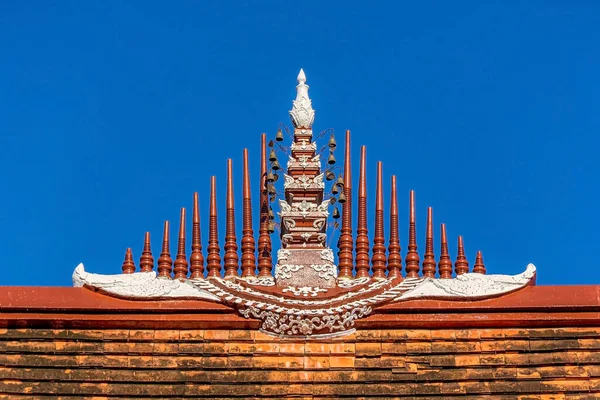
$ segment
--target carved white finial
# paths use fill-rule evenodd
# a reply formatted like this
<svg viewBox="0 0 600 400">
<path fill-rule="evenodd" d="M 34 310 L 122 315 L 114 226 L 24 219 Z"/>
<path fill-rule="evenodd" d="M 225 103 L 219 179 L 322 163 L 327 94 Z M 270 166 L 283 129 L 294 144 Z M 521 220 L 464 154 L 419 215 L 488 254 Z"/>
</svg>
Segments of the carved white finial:
<svg viewBox="0 0 600 400">
<path fill-rule="evenodd" d="M 292 111 L 290 109 L 290 117 L 293 123 L 296 128 L 311 128 L 314 121 L 315 110 L 313 110 L 311 101 L 308 95 L 308 91 L 309 87 L 306 83 L 306 77 L 302 68 L 297 76 L 298 84 L 296 87 L 297 92 L 297 96 L 293 103 Z"/>
</svg>

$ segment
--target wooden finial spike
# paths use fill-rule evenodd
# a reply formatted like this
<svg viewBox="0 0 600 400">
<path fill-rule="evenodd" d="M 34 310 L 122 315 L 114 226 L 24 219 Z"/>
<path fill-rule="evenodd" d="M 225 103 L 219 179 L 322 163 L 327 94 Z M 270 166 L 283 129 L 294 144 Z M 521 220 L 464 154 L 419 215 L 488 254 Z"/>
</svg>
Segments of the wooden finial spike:
<svg viewBox="0 0 600 400">
<path fill-rule="evenodd" d="M 388 278 L 394 278 L 401 277 L 402 261 L 400 253 L 401 249 L 400 246 L 399 233 L 398 214 L 397 191 L 396 177 L 394 174 L 391 178 L 391 189 L 390 212 L 390 235 L 388 249 L 388 263 L 387 267 L 388 271 Z"/>
<path fill-rule="evenodd" d="M 209 227 L 209 236 L 207 249 L 208 253 L 207 258 L 207 277 L 211 278 L 216 277 L 220 277 L 221 273 L 221 264 L 220 249 L 218 239 L 217 209 L 216 188 L 216 177 L 212 175 L 211 180 L 210 194 Z"/>
<path fill-rule="evenodd" d="M 164 278 L 171 279 L 172 267 L 172 261 L 169 249 L 170 245 L 169 240 L 169 221 L 165 221 L 164 225 L 163 238 L 162 251 L 158 260 L 158 277 Z"/>
<path fill-rule="evenodd" d="M 476 255 L 476 260 L 474 265 L 473 272 L 476 273 L 484 274 L 486 273 L 486 269 L 484 264 L 482 255 L 481 251 L 478 251 Z"/>
<path fill-rule="evenodd" d="M 441 235 L 440 258 L 438 264 L 438 271 L 440 279 L 452 279 L 452 262 L 449 255 L 448 249 L 448 245 L 446 233 L 446 227 L 443 222 L 441 225 Z"/>
<path fill-rule="evenodd" d="M 416 217 L 414 196 L 414 192 L 412 189 L 410 192 L 410 202 L 409 209 L 410 207 L 409 220 L 409 236 L 408 251 L 405 260 L 406 264 L 406 268 L 407 278 L 415 278 L 419 276 L 419 265 L 420 259 L 417 251 L 416 234 Z"/>
<path fill-rule="evenodd" d="M 133 274 L 135 271 L 135 265 L 133 261 L 132 251 L 131 248 L 127 248 L 124 261 L 122 265 L 122 270 L 123 274 Z"/>
<path fill-rule="evenodd" d="M 204 277 L 204 258 L 202 252 L 199 206 L 198 194 L 196 191 L 193 198 L 193 210 L 192 233 L 192 243 L 191 247 L 192 251 L 190 258 L 190 279 L 200 279 Z"/>
<path fill-rule="evenodd" d="M 432 219 L 432 208 L 428 207 L 427 217 L 426 234 L 426 247 L 424 255 L 424 259 L 422 264 L 422 268 L 423 276 L 433 278 L 435 277 L 436 264 L 434 254 L 433 236 Z"/>
<path fill-rule="evenodd" d="M 243 225 L 241 246 L 242 250 L 241 264 L 242 270 L 242 277 L 255 276 L 256 264 L 254 235 L 252 225 L 252 213 L 251 200 L 250 179 L 248 157 L 248 150 L 244 148 L 243 155 Z"/>
<path fill-rule="evenodd" d="M 361 149 L 359 181 L 358 202 L 358 220 L 356 246 L 356 277 L 369 277 L 369 244 L 367 224 L 367 203 L 366 180 L 366 147 L 362 145 Z"/>
<path fill-rule="evenodd" d="M 269 199 L 266 187 L 267 163 L 267 149 L 266 134 L 263 133 L 261 137 L 261 165 L 260 190 L 260 220 L 258 246 L 258 261 L 259 277 L 265 277 L 272 276 L 272 257 L 271 253 L 272 249 L 271 240 L 269 233 Z"/>
<path fill-rule="evenodd" d="M 343 182 L 344 180 L 343 192 L 346 200 L 343 204 L 342 217 L 342 224 L 341 233 L 338 244 L 339 250 L 338 259 L 339 257 L 339 271 L 338 278 L 343 279 L 353 278 L 353 256 L 352 252 L 353 248 L 352 225 L 352 189 L 350 143 L 350 130 L 346 130 L 346 135 Z"/>
<path fill-rule="evenodd" d="M 154 264 L 154 259 L 152 255 L 151 249 L 150 232 L 145 233 L 144 245 L 142 253 L 140 259 L 140 272 L 152 272 Z"/>
<path fill-rule="evenodd" d="M 375 217 L 375 226 L 372 253 L 372 264 L 373 278 L 380 279 L 385 279 L 386 262 L 386 258 L 385 254 L 386 250 L 384 232 L 384 212 L 382 174 L 382 163 L 378 161 L 377 166 L 376 198 Z"/>
<path fill-rule="evenodd" d="M 238 249 L 236 237 L 235 222 L 234 199 L 232 169 L 232 160 L 228 158 L 227 169 L 227 191 L 226 214 L 226 225 L 225 244 L 224 246 L 225 252 L 224 256 L 225 278 L 230 279 L 238 276 L 238 256 L 237 251 Z"/>
<path fill-rule="evenodd" d="M 174 264 L 174 278 L 184 282 L 186 278 L 187 280 L 188 270 L 188 264 L 186 255 L 185 250 L 185 219 L 186 211 L 183 207 L 180 214 L 180 224 L 178 240 L 178 248 L 176 258 Z"/>
<path fill-rule="evenodd" d="M 463 240 L 462 236 L 458 236 L 458 248 L 457 257 L 455 263 L 455 274 L 458 276 L 469 272 L 469 264 L 465 256 Z"/>
</svg>

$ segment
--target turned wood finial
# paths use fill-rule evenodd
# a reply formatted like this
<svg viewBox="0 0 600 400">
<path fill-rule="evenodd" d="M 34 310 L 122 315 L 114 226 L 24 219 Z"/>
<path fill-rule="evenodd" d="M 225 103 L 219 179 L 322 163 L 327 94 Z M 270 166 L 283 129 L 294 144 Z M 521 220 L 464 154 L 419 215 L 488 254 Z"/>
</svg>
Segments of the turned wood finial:
<svg viewBox="0 0 600 400">
<path fill-rule="evenodd" d="M 366 146 L 361 146 L 359 182 L 358 201 L 358 220 L 356 246 L 356 274 L 357 278 L 369 276 L 369 244 L 367 224 L 367 202 L 366 179 Z"/>
<path fill-rule="evenodd" d="M 383 279 L 387 276 L 385 274 L 386 266 L 386 252 L 384 232 L 384 210 L 383 195 L 382 172 L 382 162 L 378 162 L 377 165 L 376 200 L 375 213 L 375 226 L 372 253 L 372 265 L 373 277 Z"/>
<path fill-rule="evenodd" d="M 202 252 L 199 205 L 198 194 L 196 191 L 193 197 L 193 210 L 192 233 L 192 246 L 191 244 L 192 252 L 190 258 L 190 273 L 191 271 L 190 279 L 199 279 L 204 277 L 204 258 Z"/>
<path fill-rule="evenodd" d="M 474 265 L 473 272 L 476 273 L 484 274 L 486 273 L 486 269 L 484 264 L 482 255 L 481 251 L 478 251 L 476 255 L 476 260 Z"/>
<path fill-rule="evenodd" d="M 432 218 L 432 207 L 428 207 L 427 217 L 426 234 L 426 245 L 422 267 L 423 276 L 433 278 L 435 277 L 436 264 L 434 254 Z"/>
<path fill-rule="evenodd" d="M 174 278 L 183 281 L 187 278 L 188 272 L 188 266 L 187 257 L 185 251 L 185 243 L 186 239 L 185 234 L 185 220 L 186 212 L 185 208 L 181 208 L 180 216 L 180 220 L 178 242 L 178 248 L 176 258 L 174 264 Z"/>
<path fill-rule="evenodd" d="M 225 243 L 224 247 L 225 251 L 224 258 L 225 278 L 233 278 L 238 276 L 238 256 L 237 252 L 238 248 L 236 240 L 235 222 L 234 199 L 232 168 L 232 160 L 228 158 L 227 169 L 227 191 L 226 214 L 226 226 Z"/>
<path fill-rule="evenodd" d="M 146 232 L 145 234 L 143 250 L 140 259 L 140 272 L 152 272 L 154 264 L 154 259 L 152 255 L 151 248 L 150 233 Z"/>
<path fill-rule="evenodd" d="M 260 189 L 260 220 L 258 246 L 258 261 L 259 277 L 265 277 L 272 276 L 272 251 L 271 238 L 269 234 L 269 207 L 270 209 L 268 194 L 266 186 L 267 164 L 267 148 L 266 135 L 264 132 L 261 136 L 261 173 L 259 189 Z"/>
<path fill-rule="evenodd" d="M 242 277 L 255 276 L 256 264 L 255 249 L 255 242 L 252 224 L 252 214 L 251 199 L 250 180 L 248 156 L 248 150 L 244 148 L 243 155 L 243 225 L 241 246 L 242 250 L 241 264 L 242 270 Z"/>
<path fill-rule="evenodd" d="M 469 272 L 469 264 L 466 258 L 464 249 L 463 238 L 462 236 L 458 236 L 458 248 L 457 257 L 455 263 L 455 274 L 458 276 Z"/>
<path fill-rule="evenodd" d="M 132 252 L 131 248 L 127 248 L 124 261 L 122 265 L 122 270 L 123 274 L 133 274 L 135 271 L 135 265 L 133 259 Z"/>
<path fill-rule="evenodd" d="M 410 210 L 409 217 L 409 236 L 408 251 L 405 259 L 406 267 L 407 278 L 415 278 L 419 276 L 419 265 L 420 259 L 417 251 L 416 234 L 416 217 L 414 196 L 414 192 L 412 189 L 410 192 L 410 202 L 409 206 Z"/>
<path fill-rule="evenodd" d="M 387 267 L 388 271 L 388 278 L 392 278 L 401 277 L 402 261 L 400 253 L 401 249 L 400 247 L 398 213 L 397 190 L 396 177 L 394 174 L 391 178 L 391 189 L 390 212 L 390 233 L 388 249 L 389 252 L 388 257 L 388 263 Z"/>
<path fill-rule="evenodd" d="M 166 278 L 171 279 L 172 267 L 172 261 L 169 248 L 170 247 L 169 236 L 169 221 L 165 221 L 164 224 L 162 251 L 158 260 L 158 277 Z"/>
<path fill-rule="evenodd" d="M 211 180 L 210 194 L 209 225 L 209 235 L 207 251 L 208 251 L 207 260 L 207 269 L 209 278 L 221 276 L 221 264 L 220 249 L 218 239 L 217 209 L 216 188 L 216 177 L 212 175 Z"/>
<path fill-rule="evenodd" d="M 342 222 L 341 233 L 338 244 L 339 250 L 338 259 L 339 257 L 339 272 L 338 277 L 342 279 L 352 278 L 353 274 L 353 256 L 352 252 L 353 248 L 352 225 L 352 190 L 351 167 L 350 130 L 346 130 L 346 135 L 344 165 L 344 171 L 343 182 L 344 180 L 343 192 L 346 200 L 342 207 Z"/>
<path fill-rule="evenodd" d="M 446 233 L 446 227 L 443 222 L 441 225 L 441 235 L 440 258 L 438 264 L 438 271 L 440 279 L 452 279 L 452 262 L 449 255 L 447 238 Z"/>
</svg>

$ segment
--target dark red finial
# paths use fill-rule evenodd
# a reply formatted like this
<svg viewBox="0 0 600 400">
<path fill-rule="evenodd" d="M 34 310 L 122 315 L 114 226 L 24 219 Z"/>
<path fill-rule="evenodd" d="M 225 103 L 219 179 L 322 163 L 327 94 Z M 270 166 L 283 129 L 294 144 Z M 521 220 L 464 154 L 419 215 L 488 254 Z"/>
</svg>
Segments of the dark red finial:
<svg viewBox="0 0 600 400">
<path fill-rule="evenodd" d="M 478 251 L 476 255 L 476 260 L 474 265 L 473 272 L 476 273 L 484 274 L 486 273 L 486 269 L 484 264 L 482 255 L 481 251 Z"/>
<path fill-rule="evenodd" d="M 346 200 L 342 207 L 342 223 L 341 234 L 339 240 L 339 278 L 343 279 L 348 278 L 352 278 L 353 260 L 352 214 L 352 189 L 350 143 L 350 130 L 346 130 L 346 136 L 344 166 L 344 181 L 343 192 Z"/>
<path fill-rule="evenodd" d="M 243 234 L 241 243 L 242 253 L 241 261 L 242 273 L 242 277 L 255 276 L 256 265 L 254 233 L 252 227 L 252 217 L 251 198 L 250 181 L 248 155 L 248 150 L 244 148 L 243 155 Z"/>
<path fill-rule="evenodd" d="M 402 261 L 400 253 L 401 249 L 400 246 L 399 233 L 398 214 L 397 191 L 396 177 L 394 174 L 391 178 L 391 189 L 390 212 L 390 235 L 388 249 L 389 252 L 388 257 L 388 263 L 387 267 L 388 271 L 388 278 L 392 278 L 401 277 Z"/>
<path fill-rule="evenodd" d="M 180 220 L 178 242 L 178 248 L 176 258 L 174 264 L 174 278 L 183 281 L 187 278 L 188 272 L 188 264 L 186 255 L 185 250 L 185 218 L 186 212 L 185 208 L 182 208 L 180 214 Z"/>
<path fill-rule="evenodd" d="M 361 145 L 361 147 L 359 183 L 358 200 L 358 220 L 356 246 L 356 276 L 360 278 L 369 276 L 369 244 L 367 224 L 367 202 L 366 179 L 366 147 Z"/>
<path fill-rule="evenodd" d="M 452 262 L 449 255 L 447 238 L 446 233 L 446 227 L 443 222 L 441 225 L 441 237 L 440 258 L 438 264 L 438 271 L 440 279 L 452 279 Z"/>
<path fill-rule="evenodd" d="M 384 227 L 384 212 L 382 174 L 382 163 L 378 161 L 377 166 L 376 198 L 375 217 L 375 226 L 372 253 L 372 269 L 374 278 L 385 279 L 386 262 L 386 258 L 385 254 L 386 250 L 385 246 Z"/>
<path fill-rule="evenodd" d="M 469 264 L 466 258 L 464 249 L 463 238 L 462 236 L 458 236 L 458 248 L 457 257 L 455 263 L 455 274 L 458 276 L 469 272 Z"/>
<path fill-rule="evenodd" d="M 419 276 L 419 265 L 420 259 L 417 251 L 416 234 L 416 217 L 414 196 L 414 192 L 412 189 L 410 192 L 410 202 L 409 209 L 410 207 L 409 222 L 409 236 L 408 251 L 405 260 L 406 264 L 406 268 L 407 278 L 415 278 Z"/>
<path fill-rule="evenodd" d="M 133 261 L 132 251 L 131 248 L 127 248 L 124 261 L 122 265 L 122 270 L 123 274 L 133 274 L 135 271 L 135 265 Z"/>
<path fill-rule="evenodd" d="M 207 260 L 207 275 L 209 278 L 214 277 L 220 277 L 221 264 L 220 249 L 218 239 L 217 209 L 216 188 L 216 176 L 211 176 L 210 199 L 210 207 L 209 214 L 210 212 L 209 225 L 209 237 L 207 251 L 208 251 Z"/>
<path fill-rule="evenodd" d="M 158 260 L 158 277 L 166 278 L 171 279 L 172 267 L 172 261 L 169 248 L 170 247 L 169 236 L 169 221 L 165 221 L 164 225 L 163 238 L 162 251 Z"/>
<path fill-rule="evenodd" d="M 423 276 L 433 278 L 435 277 L 436 262 L 435 261 L 433 246 L 432 207 L 428 207 L 427 217 L 426 234 L 426 247 L 424 255 L 424 259 L 422 265 Z"/>
<path fill-rule="evenodd" d="M 151 248 L 150 233 L 146 232 L 145 234 L 143 250 L 140 259 L 140 272 L 152 272 L 154 264 L 154 259 L 152 255 Z"/>
<path fill-rule="evenodd" d="M 192 233 L 192 246 L 191 244 L 192 252 L 190 258 L 190 273 L 191 271 L 190 279 L 199 279 L 204 277 L 204 258 L 202 252 L 200 224 L 199 202 L 198 197 L 198 193 L 196 192 L 193 197 L 193 210 Z"/>
<path fill-rule="evenodd" d="M 225 279 L 238 277 L 238 256 L 237 252 L 238 248 L 236 240 L 234 201 L 233 185 L 232 168 L 232 160 L 228 158 L 227 169 L 227 192 L 226 215 L 226 226 L 225 243 L 224 247 L 225 251 L 224 257 Z"/>
<path fill-rule="evenodd" d="M 269 216 L 269 199 L 266 186 L 267 166 L 267 149 L 266 134 L 263 133 L 261 137 L 261 167 L 260 190 L 260 221 L 258 245 L 258 261 L 259 277 L 265 277 L 272 276 L 272 257 L 271 253 L 272 249 L 271 240 L 269 233 L 269 225 L 270 221 Z"/>
</svg>

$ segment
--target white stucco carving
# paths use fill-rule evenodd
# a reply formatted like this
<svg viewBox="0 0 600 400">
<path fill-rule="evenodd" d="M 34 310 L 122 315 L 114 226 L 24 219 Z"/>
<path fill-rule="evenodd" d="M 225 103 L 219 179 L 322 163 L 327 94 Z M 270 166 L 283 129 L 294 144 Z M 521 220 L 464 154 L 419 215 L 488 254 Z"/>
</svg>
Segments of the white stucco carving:
<svg viewBox="0 0 600 400">
<path fill-rule="evenodd" d="M 311 128 L 314 121 L 315 113 L 312 107 L 312 103 L 309 97 L 308 92 L 309 87 L 306 83 L 306 77 L 302 68 L 297 76 L 298 85 L 296 86 L 297 94 L 296 98 L 293 102 L 293 106 L 289 113 L 292 122 L 296 128 Z"/>
</svg>

